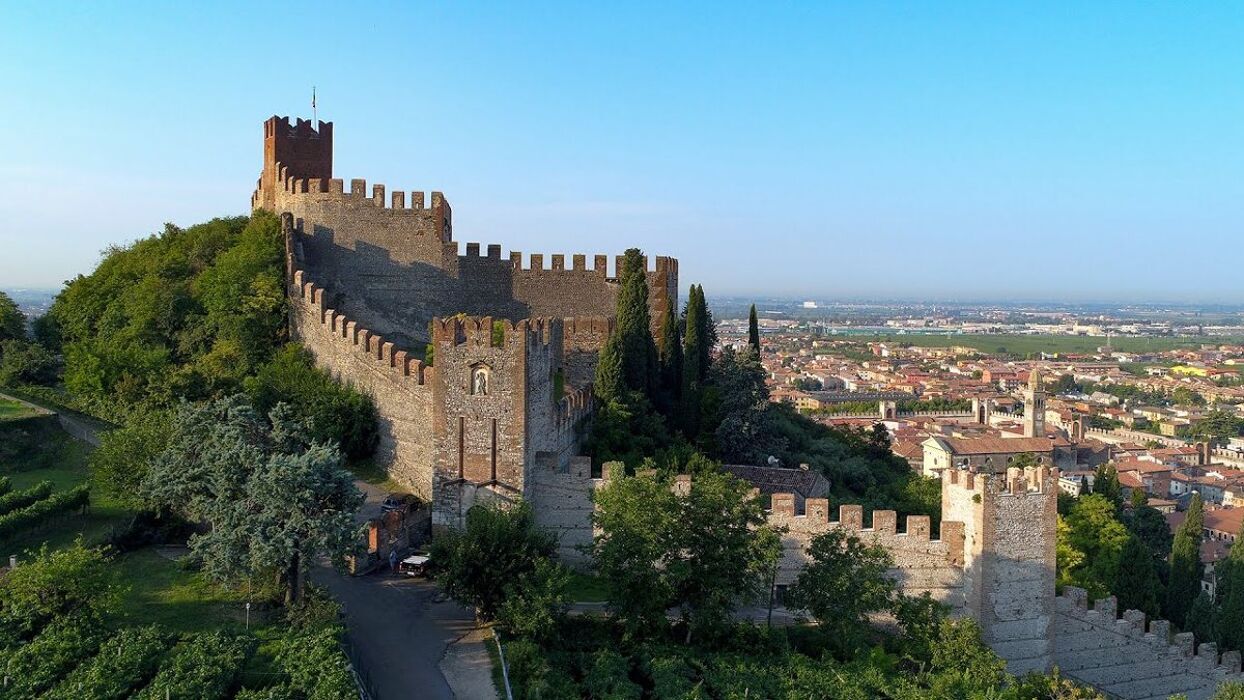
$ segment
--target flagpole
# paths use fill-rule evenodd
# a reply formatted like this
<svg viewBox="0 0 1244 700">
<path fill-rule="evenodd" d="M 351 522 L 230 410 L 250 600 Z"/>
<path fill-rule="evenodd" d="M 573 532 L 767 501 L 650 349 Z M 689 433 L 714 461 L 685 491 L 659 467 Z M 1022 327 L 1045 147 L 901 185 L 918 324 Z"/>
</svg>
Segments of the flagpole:
<svg viewBox="0 0 1244 700">
<path fill-rule="evenodd" d="M 312 104 L 313 112 L 313 122 L 318 123 L 318 118 L 316 100 L 316 90 L 314 85 L 313 88 Z"/>
</svg>

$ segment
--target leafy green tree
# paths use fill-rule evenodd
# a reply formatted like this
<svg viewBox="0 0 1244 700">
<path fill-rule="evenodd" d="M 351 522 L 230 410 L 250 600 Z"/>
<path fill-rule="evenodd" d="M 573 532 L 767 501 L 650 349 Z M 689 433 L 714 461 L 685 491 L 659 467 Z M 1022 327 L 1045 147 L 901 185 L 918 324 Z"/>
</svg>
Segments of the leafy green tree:
<svg viewBox="0 0 1244 700">
<path fill-rule="evenodd" d="M 794 584 L 788 589 L 786 598 L 789 606 L 809 612 L 832 639 L 851 649 L 865 637 L 868 626 L 868 615 L 889 610 L 894 606 L 897 584 L 885 574 L 893 563 L 889 552 L 878 544 L 867 544 L 854 534 L 836 527 L 812 539 L 808 552 L 810 563 L 801 571 Z"/>
<path fill-rule="evenodd" d="M 1204 526 L 1203 504 L 1199 494 L 1194 494 L 1184 521 L 1177 529 L 1172 545 L 1170 573 L 1164 608 L 1166 617 L 1179 627 L 1185 626 L 1185 619 L 1190 608 L 1200 591 L 1203 568 L 1200 558 L 1200 547 Z"/>
<path fill-rule="evenodd" d="M 1122 552 L 1130 537 L 1128 530 L 1117 518 L 1115 505 L 1102 495 L 1097 493 L 1079 498 L 1068 516 L 1060 521 L 1056 550 L 1061 566 L 1059 573 L 1060 581 L 1085 588 L 1094 598 L 1109 595 L 1116 578 Z"/>
<path fill-rule="evenodd" d="M 524 638 L 545 641 L 556 634 L 569 608 L 570 599 L 568 592 L 570 580 L 569 571 L 562 565 L 550 559 L 538 559 L 533 570 L 521 575 L 506 589 L 504 598 L 497 612 L 497 623 L 514 634 Z"/>
<path fill-rule="evenodd" d="M 1185 630 L 1193 633 L 1198 642 L 1213 641 L 1221 644 L 1223 639 L 1219 608 L 1215 606 L 1209 594 L 1203 591 L 1197 595 L 1187 614 L 1185 624 Z"/>
<path fill-rule="evenodd" d="M 685 322 L 682 387 L 681 393 L 682 402 L 679 412 L 682 431 L 690 438 L 694 438 L 699 432 L 703 385 L 708 374 L 710 351 L 706 330 L 706 310 L 697 285 L 692 285 L 685 313 Z"/>
<path fill-rule="evenodd" d="M 19 340 L 0 341 L 0 385 L 9 384 L 26 384 L 49 385 L 54 384 L 58 377 L 59 364 L 57 358 L 40 345 Z"/>
<path fill-rule="evenodd" d="M 153 409 L 135 411 L 125 425 L 102 433 L 99 446 L 91 454 L 89 460 L 93 487 L 135 510 L 140 510 L 149 506 L 142 487 L 152 463 L 167 447 L 173 435 L 175 412 L 170 410 Z"/>
<path fill-rule="evenodd" d="M 606 341 L 599 355 L 595 373 L 593 389 L 598 401 L 603 404 L 623 399 L 626 393 L 619 342 L 615 335 L 611 335 Z"/>
<path fill-rule="evenodd" d="M 1129 530 L 1141 540 L 1151 552 L 1156 560 L 1164 562 L 1170 554 L 1173 536 L 1164 515 L 1156 509 L 1147 505 L 1133 507 L 1129 512 L 1124 514 L 1123 521 Z M 1144 493 L 1137 490 L 1133 493 Z"/>
<path fill-rule="evenodd" d="M 689 489 L 674 489 L 668 478 L 649 473 L 614 480 L 594 493 L 596 507 L 592 518 L 597 530 L 592 549 L 595 567 L 609 588 L 609 603 L 629 638 L 654 636 L 666 627 L 665 610 L 678 608 L 687 630 L 688 643 L 694 634 L 713 637 L 726 627 L 731 611 L 739 604 L 759 597 L 780 551 L 780 540 L 767 526 L 763 508 L 745 483 L 721 472 L 701 471 L 693 479 Z"/>
<path fill-rule="evenodd" d="M 1160 613 L 1161 584 L 1156 572 L 1152 553 L 1140 539 L 1133 535 L 1127 539 L 1119 556 L 1119 562 L 1111 590 L 1118 599 L 1121 609 L 1139 609 L 1152 617 Z"/>
<path fill-rule="evenodd" d="M 339 447 L 314 440 L 307 420 L 295 418 L 287 406 L 278 403 L 265 421 L 241 395 L 197 405 L 183 405 L 174 417 L 169 445 L 152 463 L 141 488 L 153 506 L 173 510 L 210 525 L 208 532 L 191 537 L 191 551 L 212 578 L 225 581 L 277 572 L 285 587 L 287 602 L 294 603 L 300 599 L 305 566 L 323 556 L 337 563 L 358 546 L 360 532 L 353 515 L 364 500 L 342 465 Z"/>
<path fill-rule="evenodd" d="M 1095 473 L 1093 483 L 1093 494 L 1102 495 L 1112 503 L 1118 505 L 1122 503 L 1122 492 L 1116 468 L 1112 463 L 1108 462 L 1099 466 Z"/>
<path fill-rule="evenodd" d="M 522 593 L 511 588 L 535 576 L 541 561 L 552 557 L 556 549 L 556 537 L 536 526 L 534 515 L 528 503 L 522 503 L 508 508 L 497 505 L 475 505 L 468 512 L 463 530 L 452 530 L 437 537 L 433 542 L 431 556 L 437 580 L 445 592 L 460 602 L 472 606 L 482 619 L 490 620 L 495 618 L 511 593 Z M 555 583 L 546 580 L 534 582 L 548 589 Z M 511 608 L 510 615 L 517 614 L 517 608 Z M 545 571 L 546 578 L 553 576 Z"/>
<path fill-rule="evenodd" d="M 244 381 L 245 390 L 259 412 L 266 414 L 279 403 L 285 403 L 310 421 L 312 438 L 317 441 L 330 441 L 339 445 L 343 453 L 350 459 L 362 459 L 372 455 L 379 441 L 378 416 L 372 399 L 349 385 L 340 384 L 324 371 L 314 366 L 311 355 L 298 344 L 288 344 L 275 353 L 271 360 L 258 368 L 255 374 Z"/>
<path fill-rule="evenodd" d="M 784 446 L 771 426 L 768 389 L 765 383 L 765 374 L 756 354 L 749 348 L 739 354 L 727 347 L 713 365 L 709 377 L 714 409 L 710 415 L 703 415 L 706 429 L 712 428 L 716 453 L 728 463 L 763 463 L 769 455 L 780 453 Z"/>
<path fill-rule="evenodd" d="M 759 358 L 761 352 L 760 337 L 758 327 L 758 319 L 755 304 L 752 304 L 749 312 L 749 344 Z"/>
<path fill-rule="evenodd" d="M 117 601 L 112 571 L 102 549 L 85 548 L 80 541 L 64 549 L 50 550 L 44 544 L 37 554 L 0 578 L 0 648 L 27 637 L 52 620 L 79 611 L 97 614 L 109 612 Z"/>
<path fill-rule="evenodd" d="M 0 292 L 0 341 L 11 340 L 23 340 L 27 339 L 26 326 L 26 318 L 12 299 L 5 292 Z"/>
<path fill-rule="evenodd" d="M 1146 506 L 1148 502 L 1148 497 L 1142 488 L 1132 488 L 1129 499 L 1131 508 L 1135 510 Z"/>
</svg>

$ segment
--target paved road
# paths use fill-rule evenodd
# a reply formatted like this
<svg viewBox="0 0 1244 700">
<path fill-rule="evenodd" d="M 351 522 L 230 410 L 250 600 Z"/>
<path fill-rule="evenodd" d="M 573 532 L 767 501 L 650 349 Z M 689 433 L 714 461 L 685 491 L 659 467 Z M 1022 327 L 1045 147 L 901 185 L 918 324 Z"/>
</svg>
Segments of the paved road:
<svg viewBox="0 0 1244 700">
<path fill-rule="evenodd" d="M 401 578 L 383 572 L 361 577 L 344 576 L 327 568 L 318 568 L 311 576 L 315 582 L 328 588 L 344 607 L 351 640 L 378 696 L 377 700 L 454 700 L 454 695 L 438 667 L 447 645 L 471 631 L 474 625 L 472 613 L 452 601 L 434 602 L 436 587 L 426 580 Z"/>
</svg>

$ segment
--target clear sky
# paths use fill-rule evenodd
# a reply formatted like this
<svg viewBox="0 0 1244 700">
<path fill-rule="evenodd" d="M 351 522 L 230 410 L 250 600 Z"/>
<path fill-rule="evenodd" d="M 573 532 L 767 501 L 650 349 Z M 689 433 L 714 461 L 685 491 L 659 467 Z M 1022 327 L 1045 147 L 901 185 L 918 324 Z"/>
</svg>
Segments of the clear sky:
<svg viewBox="0 0 1244 700">
<path fill-rule="evenodd" d="M 311 85 L 317 86 L 321 119 L 335 121 L 336 174 L 407 190 L 444 190 L 455 209 L 455 237 L 530 252 L 615 253 L 630 246 L 681 257 L 682 284 L 699 281 L 713 294 L 923 298 L 1242 301 L 1244 291 L 1244 3 L 1175 3 L 625 3 L 26 3 L 0 2 L 0 286 L 51 286 L 93 267 L 103 247 L 156 232 L 166 220 L 183 225 L 245 211 L 261 165 L 261 123 L 270 114 L 309 116 Z"/>
</svg>

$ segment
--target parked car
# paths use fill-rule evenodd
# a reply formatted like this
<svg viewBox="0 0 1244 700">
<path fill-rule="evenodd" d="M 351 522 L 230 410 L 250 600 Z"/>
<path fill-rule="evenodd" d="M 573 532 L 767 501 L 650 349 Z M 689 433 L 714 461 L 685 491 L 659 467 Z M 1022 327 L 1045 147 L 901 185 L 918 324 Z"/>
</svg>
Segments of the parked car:
<svg viewBox="0 0 1244 700">
<path fill-rule="evenodd" d="M 398 565 L 397 569 L 398 573 L 406 576 L 417 577 L 422 577 L 427 576 L 430 559 L 426 553 L 415 553 L 402 560 Z"/>
</svg>

